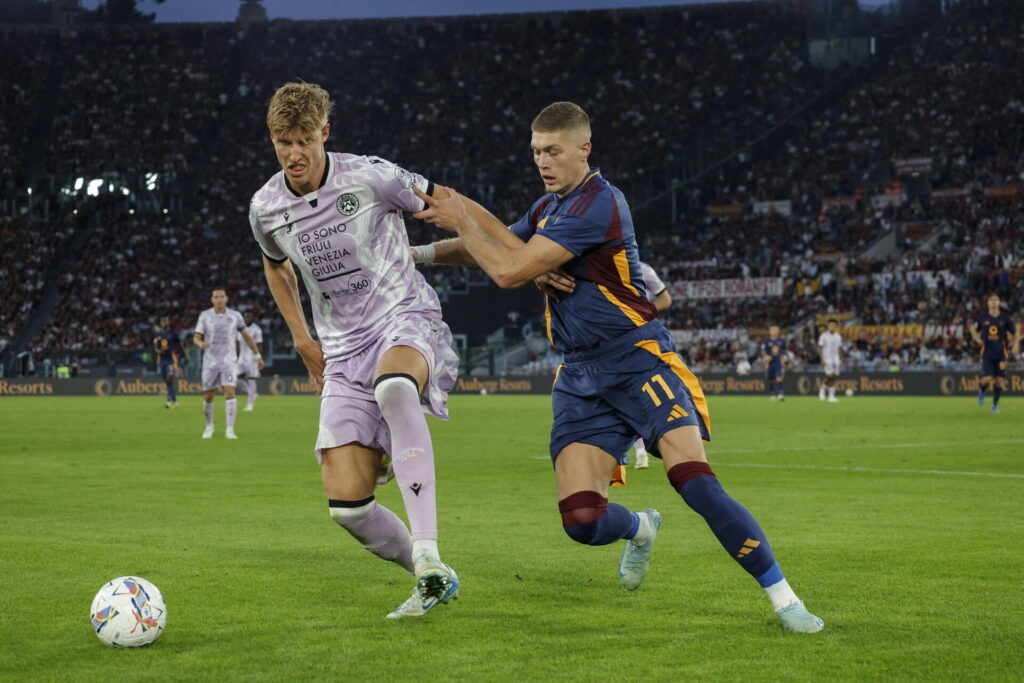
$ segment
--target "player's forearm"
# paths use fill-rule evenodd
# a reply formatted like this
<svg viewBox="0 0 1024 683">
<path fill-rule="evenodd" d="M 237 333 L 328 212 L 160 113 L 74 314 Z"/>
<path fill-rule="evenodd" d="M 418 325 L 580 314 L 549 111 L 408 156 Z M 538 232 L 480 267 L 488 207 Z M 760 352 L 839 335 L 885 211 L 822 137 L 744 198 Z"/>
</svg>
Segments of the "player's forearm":
<svg viewBox="0 0 1024 683">
<path fill-rule="evenodd" d="M 280 312 L 288 327 L 294 342 L 312 340 L 302 309 L 299 296 L 297 279 L 290 262 L 276 264 L 264 258 L 264 271 L 266 280 Z"/>
<path fill-rule="evenodd" d="M 456 227 L 463 244 L 476 261 L 500 287 L 509 289 L 523 286 L 552 268 L 544 264 L 532 263 L 521 255 L 525 244 L 499 223 L 486 222 L 482 225 L 471 216 L 470 220 Z M 517 244 L 512 244 L 509 237 Z"/>
<path fill-rule="evenodd" d="M 659 313 L 666 311 L 671 307 L 672 301 L 671 297 L 668 292 L 665 290 L 656 296 L 653 302 L 656 310 Z"/>
<path fill-rule="evenodd" d="M 193 336 L 193 344 L 200 348 L 204 348 L 204 336 L 200 333 L 195 333 Z"/>
<path fill-rule="evenodd" d="M 476 262 L 463 245 L 460 238 L 453 238 L 426 245 L 411 246 L 415 263 L 457 266 L 478 266 Z"/>
</svg>

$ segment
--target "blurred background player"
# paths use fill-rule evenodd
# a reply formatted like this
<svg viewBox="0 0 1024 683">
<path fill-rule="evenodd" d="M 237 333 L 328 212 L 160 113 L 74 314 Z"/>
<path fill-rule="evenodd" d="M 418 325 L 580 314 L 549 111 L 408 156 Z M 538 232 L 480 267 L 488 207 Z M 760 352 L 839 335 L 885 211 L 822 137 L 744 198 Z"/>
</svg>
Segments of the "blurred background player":
<svg viewBox="0 0 1024 683">
<path fill-rule="evenodd" d="M 707 403 L 698 382 L 675 350 L 674 340 L 643 291 L 632 218 L 624 195 L 588 164 L 592 148 L 590 119 L 581 107 L 571 102 L 556 102 L 540 112 L 531 125 L 533 159 L 547 192 L 510 228 L 478 205 L 453 191 L 443 200 L 416 192 L 430 207 L 415 217 L 458 234 L 458 238 L 429 245 L 428 259 L 442 263 L 477 262 L 502 289 L 562 279 L 560 268 L 573 279 L 570 293 L 546 297 L 549 340 L 566 358 L 556 373 L 552 394 L 553 425 L 548 449 L 554 465 L 563 530 L 575 542 L 594 546 L 626 541 L 618 566 L 622 587 L 634 591 L 644 581 L 662 517 L 651 507 L 639 513 L 608 500 L 609 481 L 639 433 L 655 444 L 671 486 L 691 509 L 702 516 L 727 553 L 763 587 L 785 629 L 806 633 L 823 630 L 824 622 L 806 609 L 784 577 L 764 532 L 749 511 L 725 491 L 707 461 L 702 441 L 711 439 Z"/>
<path fill-rule="evenodd" d="M 836 403 L 840 401 L 835 397 L 836 381 L 841 367 L 842 337 L 838 331 L 838 321 L 830 318 L 827 325 L 827 330 L 821 333 L 818 340 L 819 354 L 825 375 L 825 379 L 819 390 L 819 400 L 826 401 L 826 391 L 828 402 Z"/>
<path fill-rule="evenodd" d="M 658 314 L 668 310 L 672 304 L 672 299 L 667 287 L 653 267 L 644 262 L 640 262 L 640 266 L 648 300 L 652 302 Z M 635 456 L 634 469 L 645 469 L 649 467 L 649 456 L 642 437 L 638 437 L 633 445 Z"/>
<path fill-rule="evenodd" d="M 182 366 L 187 365 L 187 357 L 181 344 L 180 336 L 171 329 L 170 317 L 164 316 L 159 319 L 159 330 L 153 340 L 157 366 L 160 374 L 166 384 L 166 408 L 178 408 L 175 380 L 181 373 Z"/>
<path fill-rule="evenodd" d="M 239 357 L 238 370 L 239 385 L 247 396 L 247 404 L 243 411 L 248 412 L 253 411 L 257 395 L 257 380 L 260 375 L 260 370 L 257 357 L 240 336 L 237 344 Z M 246 325 L 245 330 L 259 348 L 263 341 L 263 336 L 261 328 L 256 322 L 252 311 L 247 311 L 242 315 Z"/>
<path fill-rule="evenodd" d="M 974 326 L 969 328 L 970 334 L 981 348 L 982 374 L 978 397 L 979 407 L 985 404 L 986 388 L 990 386 L 993 390 L 992 412 L 999 414 L 998 404 L 1005 386 L 1005 369 L 1008 358 L 1008 345 L 1013 344 L 1013 357 L 1019 354 L 1021 337 L 1009 316 L 1002 311 L 1000 297 L 994 293 L 987 298 L 987 312 L 978 318 Z"/>
<path fill-rule="evenodd" d="M 267 127 L 281 169 L 252 198 L 249 223 L 262 251 L 266 281 L 322 401 L 316 449 L 331 518 L 373 554 L 402 566 L 417 578 L 411 596 L 386 617 L 416 617 L 459 596 L 459 576 L 439 558 L 434 453 L 424 413 L 447 420 L 446 399 L 456 380 L 458 362 L 449 328 L 442 319 L 438 296 L 414 267 L 402 214 L 425 208 L 413 190 L 435 191 L 434 183 L 380 158 L 325 152 L 332 103 L 325 89 L 310 83 L 286 83 L 275 92 L 267 113 Z M 384 455 L 389 455 L 411 528 L 374 499 L 380 470 L 387 470 Z M 296 271 L 300 271 L 310 300 L 319 343 L 311 337 L 300 301 Z"/>
<path fill-rule="evenodd" d="M 765 379 L 769 394 L 772 400 L 784 401 L 784 393 L 785 343 L 780 334 L 779 326 L 773 325 L 769 329 L 768 337 L 764 340 L 761 347 L 762 357 L 765 367 Z"/>
<path fill-rule="evenodd" d="M 239 335 L 256 357 L 258 369 L 263 369 L 263 362 L 258 348 L 253 340 L 245 330 L 245 323 L 240 313 L 227 307 L 228 298 L 225 288 L 217 287 L 212 290 L 211 299 L 213 306 L 201 312 L 194 331 L 194 344 L 203 350 L 202 371 L 202 380 L 204 392 L 204 411 L 206 423 L 202 438 L 210 439 L 214 432 L 214 396 L 217 388 L 222 388 L 225 396 L 226 429 L 225 438 L 237 439 L 234 429 L 237 410 L 235 394 L 236 374 L 238 362 L 237 351 L 237 339 Z"/>
</svg>

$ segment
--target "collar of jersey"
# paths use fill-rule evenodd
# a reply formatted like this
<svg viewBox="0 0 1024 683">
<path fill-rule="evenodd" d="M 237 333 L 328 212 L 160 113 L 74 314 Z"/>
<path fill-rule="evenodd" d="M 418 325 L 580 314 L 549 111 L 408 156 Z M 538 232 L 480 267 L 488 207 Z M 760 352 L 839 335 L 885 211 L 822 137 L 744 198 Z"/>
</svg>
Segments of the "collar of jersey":
<svg viewBox="0 0 1024 683">
<path fill-rule="evenodd" d="M 597 167 L 591 167 L 587 174 L 581 182 L 563 197 L 558 197 L 557 194 L 553 194 L 555 198 L 556 204 L 560 205 L 580 191 L 594 178 L 600 174 L 600 169 Z"/>
</svg>

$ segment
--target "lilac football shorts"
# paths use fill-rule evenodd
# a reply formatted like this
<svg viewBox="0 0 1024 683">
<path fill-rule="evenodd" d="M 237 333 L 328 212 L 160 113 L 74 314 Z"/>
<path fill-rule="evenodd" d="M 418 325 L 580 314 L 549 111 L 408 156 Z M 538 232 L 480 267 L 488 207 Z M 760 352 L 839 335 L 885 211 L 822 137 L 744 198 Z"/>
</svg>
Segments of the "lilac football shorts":
<svg viewBox="0 0 1024 683">
<path fill-rule="evenodd" d="M 452 338 L 449 328 L 440 318 L 420 313 L 399 313 L 382 331 L 375 341 L 356 355 L 340 360 L 328 361 L 324 374 L 325 384 L 321 397 L 319 432 L 314 452 L 320 462 L 323 450 L 355 442 L 389 454 L 391 445 L 389 431 L 375 400 L 373 383 L 376 369 L 383 355 L 394 346 L 407 346 L 417 349 L 426 359 L 429 369 L 428 384 L 421 398 L 425 412 L 441 419 L 448 419 L 446 403 L 449 391 L 454 387 L 458 370 L 458 357 L 452 348 Z"/>
<path fill-rule="evenodd" d="M 212 390 L 224 386 L 230 386 L 234 387 L 236 384 L 236 374 L 237 364 L 234 362 L 224 362 L 208 366 L 204 365 L 202 369 L 202 382 L 204 391 Z"/>
</svg>

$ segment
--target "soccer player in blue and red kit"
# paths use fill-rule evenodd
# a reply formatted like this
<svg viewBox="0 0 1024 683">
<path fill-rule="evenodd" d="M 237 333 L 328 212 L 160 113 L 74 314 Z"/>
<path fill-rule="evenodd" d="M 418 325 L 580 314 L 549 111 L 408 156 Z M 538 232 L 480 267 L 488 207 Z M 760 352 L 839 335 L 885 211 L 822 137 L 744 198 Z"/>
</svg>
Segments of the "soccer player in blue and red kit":
<svg viewBox="0 0 1024 683">
<path fill-rule="evenodd" d="M 174 381 L 181 373 L 182 366 L 188 362 L 182 346 L 179 335 L 172 330 L 169 316 L 160 317 L 159 325 L 160 330 L 153 339 L 153 343 L 157 365 L 160 375 L 166 383 L 166 408 L 178 408 L 176 389 Z"/>
<path fill-rule="evenodd" d="M 772 324 L 769 329 L 768 337 L 763 341 L 761 348 L 763 361 L 765 365 L 765 379 L 769 394 L 772 400 L 784 401 L 783 387 L 784 383 L 785 343 L 781 337 L 779 327 Z"/>
<path fill-rule="evenodd" d="M 608 500 L 609 483 L 616 466 L 625 464 L 628 447 L 639 435 L 663 461 L 670 483 L 688 505 L 703 517 L 726 551 L 764 587 L 785 629 L 806 632 L 820 631 L 825 624 L 805 608 L 785 579 L 764 532 L 749 511 L 725 492 L 707 461 L 701 441 L 711 439 L 707 403 L 698 382 L 675 351 L 673 340 L 646 298 L 629 207 L 621 192 L 589 165 L 591 129 L 586 113 L 574 103 L 560 102 L 547 107 L 533 120 L 531 147 L 546 192 L 510 230 L 475 203 L 454 192 L 444 200 L 416 192 L 429 207 L 415 216 L 457 234 L 459 238 L 413 248 L 416 261 L 479 265 L 504 289 L 536 281 L 547 294 L 546 318 L 549 338 L 566 359 L 558 370 L 552 392 L 554 420 L 550 442 L 564 531 L 581 544 L 604 545 L 624 539 L 628 542 L 618 564 L 623 587 L 634 591 L 644 580 L 662 516 L 653 508 L 637 513 Z"/>
<path fill-rule="evenodd" d="M 987 300 L 988 312 L 980 317 L 973 328 L 968 328 L 976 343 L 982 348 L 982 368 L 983 376 L 980 382 L 978 401 L 979 406 L 984 406 L 987 386 L 991 386 L 993 390 L 992 412 L 998 414 L 998 406 L 1005 384 L 1005 369 L 1008 358 L 1008 345 L 1012 343 L 1014 357 L 1020 353 L 1020 337 L 1013 322 L 1001 309 L 1001 300 L 997 294 L 991 294 Z"/>
</svg>

